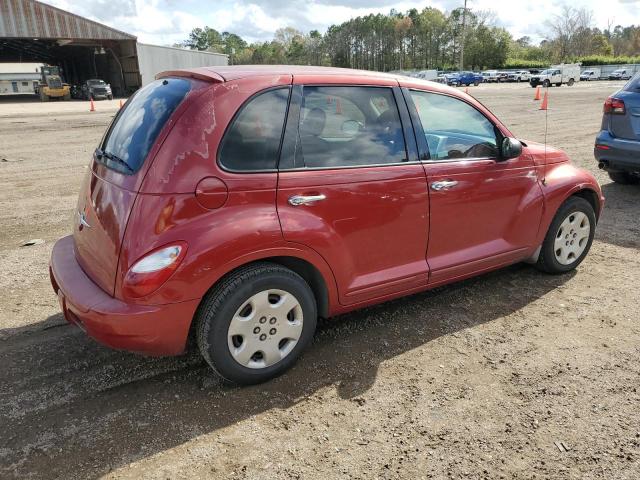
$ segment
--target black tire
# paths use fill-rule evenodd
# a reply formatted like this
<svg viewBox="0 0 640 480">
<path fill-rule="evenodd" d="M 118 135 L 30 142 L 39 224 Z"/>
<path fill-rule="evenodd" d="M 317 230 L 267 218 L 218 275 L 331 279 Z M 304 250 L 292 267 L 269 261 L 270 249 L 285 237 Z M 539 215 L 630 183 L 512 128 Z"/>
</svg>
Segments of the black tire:
<svg viewBox="0 0 640 480">
<path fill-rule="evenodd" d="M 113 100 L 113 95 L 109 95 L 108 98 L 108 100 Z"/>
<path fill-rule="evenodd" d="M 570 78 L 567 84 L 569 86 L 573 86 L 574 84 L 574 79 L 572 78 Z"/>
<path fill-rule="evenodd" d="M 546 88 L 550 87 L 551 85 L 550 81 L 547 79 L 543 81 L 542 86 Z"/>
<path fill-rule="evenodd" d="M 626 172 L 620 171 L 609 171 L 608 174 L 611 180 L 618 184 L 627 185 L 634 185 L 640 183 L 640 178 L 632 175 Z"/>
<path fill-rule="evenodd" d="M 312 290 L 303 278 L 294 272 L 277 264 L 266 262 L 261 262 L 242 267 L 223 278 L 204 298 L 196 313 L 194 320 L 197 328 L 197 341 L 201 354 L 217 375 L 229 382 L 244 385 L 257 384 L 271 379 L 291 368 L 312 339 L 316 328 L 317 320 L 317 306 Z M 258 369 L 246 367 L 235 360 L 230 351 L 227 338 L 230 323 L 237 310 L 251 297 L 266 289 L 279 289 L 291 293 L 298 301 L 302 309 L 303 315 L 302 333 L 298 341 L 288 355 L 273 365 Z"/>
<path fill-rule="evenodd" d="M 561 205 L 556 214 L 551 224 L 543 242 L 539 258 L 536 267 L 544 272 L 552 274 L 560 274 L 568 272 L 576 268 L 584 260 L 590 249 L 594 237 L 596 226 L 596 217 L 593 208 L 589 202 L 583 198 L 574 196 L 570 198 Z M 588 217 L 590 224 L 590 232 L 586 247 L 580 256 L 570 264 L 565 265 L 557 261 L 554 249 L 554 245 L 560 226 L 565 219 L 570 215 L 578 212 L 582 212 Z"/>
<path fill-rule="evenodd" d="M 561 87 L 562 85 L 562 83 L 560 82 L 558 83 L 556 83 L 556 87 Z"/>
<path fill-rule="evenodd" d="M 478 86 L 479 84 L 479 82 L 478 81 L 474 81 L 474 86 Z"/>
</svg>

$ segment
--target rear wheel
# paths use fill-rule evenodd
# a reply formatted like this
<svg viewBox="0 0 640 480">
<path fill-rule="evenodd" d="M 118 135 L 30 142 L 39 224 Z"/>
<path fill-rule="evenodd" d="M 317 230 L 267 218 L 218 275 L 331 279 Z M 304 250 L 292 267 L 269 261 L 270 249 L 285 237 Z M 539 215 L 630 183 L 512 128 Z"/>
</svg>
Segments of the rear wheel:
<svg viewBox="0 0 640 480">
<path fill-rule="evenodd" d="M 207 294 L 196 314 L 197 338 L 200 351 L 207 362 L 219 376 L 228 381 L 240 384 L 254 384 L 266 381 L 282 373 L 291 367 L 312 339 L 317 324 L 317 314 L 315 298 L 308 284 L 296 273 L 279 265 L 265 262 L 244 267 L 230 274 Z"/>
<path fill-rule="evenodd" d="M 570 80 L 569 78 L 568 85 L 569 86 L 573 86 L 574 84 L 574 80 L 572 77 Z"/>
<path fill-rule="evenodd" d="M 539 258 L 536 267 L 548 273 L 555 274 L 564 273 L 574 269 L 584 260 L 591 246 L 595 232 L 596 220 L 595 213 L 590 203 L 581 197 L 570 197 L 558 210 L 550 226 L 542 246 Z"/>
<path fill-rule="evenodd" d="M 616 183 L 625 185 L 630 184 L 636 184 L 640 183 L 640 178 L 623 171 L 609 171 L 608 174 L 611 179 Z"/>
</svg>

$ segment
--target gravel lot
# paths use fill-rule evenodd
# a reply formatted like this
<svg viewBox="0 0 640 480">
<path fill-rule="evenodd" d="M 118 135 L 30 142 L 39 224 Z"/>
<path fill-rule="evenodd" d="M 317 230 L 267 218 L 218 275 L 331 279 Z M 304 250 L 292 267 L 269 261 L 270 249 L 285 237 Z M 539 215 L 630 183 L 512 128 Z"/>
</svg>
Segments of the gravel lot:
<svg viewBox="0 0 640 480">
<path fill-rule="evenodd" d="M 91 152 L 117 108 L 117 101 L 96 102 L 97 112 L 89 113 L 87 102 L 49 103 L 0 100 L 0 413 L 0 478 L 9 478 L 324 478 L 637 479 L 640 475 L 640 274 L 640 187 L 614 185 L 597 168 L 592 151 L 604 99 L 622 84 L 611 82 L 597 82 L 550 89 L 548 142 L 567 151 L 575 163 L 597 173 L 608 201 L 590 255 L 574 274 L 547 277 L 529 266 L 518 265 L 471 280 L 323 322 L 312 347 L 291 372 L 267 384 L 249 388 L 232 388 L 218 384 L 195 353 L 179 358 L 152 359 L 105 349 L 64 323 L 49 283 L 47 265 L 53 242 L 68 233 L 79 187 Z M 470 87 L 469 91 L 489 107 L 520 137 L 544 142 L 545 119 L 528 85 Z M 29 239 L 44 239 L 44 244 L 20 248 Z M 554 442 L 564 442 L 569 451 L 562 451 Z"/>
</svg>

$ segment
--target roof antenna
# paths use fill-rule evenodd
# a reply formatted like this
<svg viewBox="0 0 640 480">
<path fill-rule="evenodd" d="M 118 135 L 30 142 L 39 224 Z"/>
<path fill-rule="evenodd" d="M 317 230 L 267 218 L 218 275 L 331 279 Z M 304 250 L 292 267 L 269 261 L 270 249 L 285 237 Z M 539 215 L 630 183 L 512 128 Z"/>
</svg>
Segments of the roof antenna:
<svg viewBox="0 0 640 480">
<path fill-rule="evenodd" d="M 548 123 L 548 99 L 549 83 L 545 87 L 545 93 L 541 108 L 545 111 L 545 119 L 544 142 L 544 168 L 542 182 L 543 185 L 546 185 L 547 163 L 547 145 Z"/>
</svg>

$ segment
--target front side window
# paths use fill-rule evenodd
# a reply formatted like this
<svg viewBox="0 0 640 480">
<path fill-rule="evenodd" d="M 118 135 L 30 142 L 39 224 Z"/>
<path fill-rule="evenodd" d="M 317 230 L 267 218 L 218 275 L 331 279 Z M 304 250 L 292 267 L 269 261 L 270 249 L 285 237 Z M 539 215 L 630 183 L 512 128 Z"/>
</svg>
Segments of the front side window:
<svg viewBox="0 0 640 480">
<path fill-rule="evenodd" d="M 266 91 L 254 97 L 247 103 L 242 108 L 227 131 L 221 145 L 219 155 L 219 162 L 223 167 L 233 171 L 254 171 L 271 170 L 276 168 L 289 94 L 289 88 L 285 87 Z"/>
<path fill-rule="evenodd" d="M 191 81 L 183 78 L 166 78 L 153 82 L 139 90 L 127 101 L 126 105 L 115 118 L 106 135 L 97 159 L 111 169 L 127 174 L 132 174 L 138 171 L 144 162 L 159 133 L 171 115 L 182 101 L 191 88 Z"/>
<path fill-rule="evenodd" d="M 403 133 L 397 106 L 391 89 L 379 87 L 319 86 L 304 86 L 300 115 L 299 138 L 296 150 L 296 165 L 311 168 L 329 168 L 351 166 L 362 166 L 405 162 L 407 158 Z"/>
<path fill-rule="evenodd" d="M 411 91 L 411 95 L 417 110 L 427 141 L 431 160 L 446 160 L 462 158 L 498 158 L 498 152 L 496 130 L 493 124 L 481 113 L 473 107 L 465 102 L 456 98 L 439 94 L 416 91 Z"/>
</svg>

